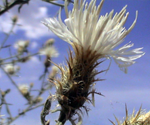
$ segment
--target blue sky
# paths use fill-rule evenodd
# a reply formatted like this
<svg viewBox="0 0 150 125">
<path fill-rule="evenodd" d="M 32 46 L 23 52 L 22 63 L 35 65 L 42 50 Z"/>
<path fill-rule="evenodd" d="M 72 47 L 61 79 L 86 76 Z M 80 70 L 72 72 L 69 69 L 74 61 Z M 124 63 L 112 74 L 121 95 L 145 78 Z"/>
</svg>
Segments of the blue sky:
<svg viewBox="0 0 150 125">
<path fill-rule="evenodd" d="M 126 5 L 128 5 L 127 12 L 129 12 L 129 16 L 125 26 L 127 29 L 131 25 L 134 20 L 135 16 L 136 10 L 138 10 L 138 19 L 136 24 L 134 28 L 131 32 L 125 39 L 122 45 L 126 44 L 130 41 L 135 44 L 133 48 L 143 47 L 143 51 L 147 53 L 141 58 L 137 60 L 135 64 L 128 68 L 128 73 L 124 74 L 112 60 L 112 63 L 110 69 L 106 74 L 101 74 L 96 77 L 107 79 L 104 81 L 96 83 L 96 90 L 106 96 L 104 97 L 100 96 L 96 96 L 96 105 L 94 108 L 91 104 L 87 104 L 91 110 L 89 112 L 89 117 L 84 113 L 83 121 L 83 125 L 108 125 L 112 124 L 107 119 L 115 120 L 113 115 L 117 116 L 121 121 L 125 114 L 125 105 L 126 103 L 130 114 L 134 108 L 138 110 L 142 104 L 143 109 L 150 110 L 150 103 L 149 99 L 150 91 L 150 30 L 150 0 L 105 0 L 101 13 L 102 16 L 113 9 L 118 12 Z M 52 58 L 53 61 L 58 64 L 65 63 L 65 57 L 67 57 L 67 50 L 70 45 L 60 39 L 48 30 L 41 22 L 46 18 L 55 16 L 59 8 L 49 4 L 42 2 L 39 0 L 31 0 L 30 4 L 23 7 L 20 14 L 17 13 L 17 7 L 14 8 L 0 18 L 0 37 L 2 40 L 4 36 L 2 31 L 7 31 L 11 25 L 10 18 L 11 17 L 16 14 L 19 16 L 19 22 L 17 22 L 23 26 L 17 26 L 14 30 L 14 34 L 9 37 L 8 44 L 13 44 L 18 40 L 23 39 L 27 39 L 31 41 L 29 48 L 31 52 L 35 52 L 39 50 L 41 46 L 47 39 L 52 38 L 56 39 L 55 45 L 60 54 L 59 58 Z M 36 88 L 38 88 L 40 83 L 38 79 L 43 72 L 43 66 L 41 61 L 39 61 L 38 57 L 35 57 L 25 64 L 18 64 L 22 67 L 18 77 L 13 77 L 17 84 L 34 82 Z M 14 124 L 19 125 L 40 125 L 40 121 L 39 117 L 41 108 L 38 109 L 31 112 L 14 122 Z M 7 98 L 10 102 L 14 102 L 15 105 L 11 107 L 14 113 L 18 112 L 18 108 L 23 108 L 22 104 L 26 104 L 26 100 L 22 99 L 17 90 L 13 89 L 10 94 Z M 2 71 L 0 71 L 0 78 L 1 82 L 0 87 L 3 91 L 9 87 L 14 88 L 10 82 Z M 109 60 L 98 67 L 99 70 L 106 69 L 109 64 Z M 51 124 L 54 124 L 54 119 L 57 119 L 57 114 L 51 114 L 46 118 L 50 118 L 52 122 Z M 2 58 L 10 56 L 5 51 L 1 51 L 0 56 Z M 42 96 L 45 100 L 48 96 L 48 92 Z M 62 18 L 65 19 L 64 11 L 62 11 Z M 97 5 L 101 1 L 97 0 Z M 5 114 L 4 110 L 1 114 Z M 68 121 L 67 125 L 71 124 Z M 15 55 L 15 50 L 13 50 L 13 51 Z M 68 7 L 71 8 L 72 6 Z"/>
</svg>

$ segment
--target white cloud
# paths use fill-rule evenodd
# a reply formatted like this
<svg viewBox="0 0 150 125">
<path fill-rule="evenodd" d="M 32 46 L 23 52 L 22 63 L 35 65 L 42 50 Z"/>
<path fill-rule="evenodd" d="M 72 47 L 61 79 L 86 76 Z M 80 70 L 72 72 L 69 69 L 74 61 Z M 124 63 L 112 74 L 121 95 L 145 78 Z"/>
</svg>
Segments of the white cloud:
<svg viewBox="0 0 150 125">
<path fill-rule="evenodd" d="M 34 49 L 38 47 L 38 43 L 35 41 L 34 41 L 30 43 L 31 48 Z"/>
<path fill-rule="evenodd" d="M 40 0 L 30 1 L 29 5 L 25 5 L 21 8 L 21 12 L 18 14 L 18 6 L 15 7 L 10 10 L 9 11 L 9 12 L 1 16 L 0 21 L 1 27 L 0 25 L 0 30 L 6 32 L 8 32 L 9 31 L 12 24 L 11 19 L 14 15 L 18 15 L 19 19 L 18 22 L 21 26 L 17 26 L 14 30 L 15 32 L 20 31 L 24 31 L 25 33 L 24 35 L 29 38 L 32 38 L 37 39 L 43 36 L 47 36 L 51 35 L 51 31 L 50 33 L 45 26 L 41 23 L 41 21 L 48 17 L 48 8 L 47 10 L 46 5 L 50 5 L 48 4 L 45 5 L 45 3 L 41 1 L 42 2 L 38 1 Z"/>
<path fill-rule="evenodd" d="M 28 64 L 35 63 L 33 64 L 37 63 L 35 64 L 40 64 L 40 62 L 38 58 L 39 57 L 32 56 L 34 57 L 31 57 L 30 61 L 32 61 Z"/>
</svg>

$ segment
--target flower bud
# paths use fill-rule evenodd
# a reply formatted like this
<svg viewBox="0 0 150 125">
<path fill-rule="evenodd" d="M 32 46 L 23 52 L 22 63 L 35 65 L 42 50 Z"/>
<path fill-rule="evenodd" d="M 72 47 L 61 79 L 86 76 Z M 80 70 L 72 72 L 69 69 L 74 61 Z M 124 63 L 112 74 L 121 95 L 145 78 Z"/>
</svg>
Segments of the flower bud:
<svg viewBox="0 0 150 125">
<path fill-rule="evenodd" d="M 18 16 L 16 15 L 14 16 L 13 16 L 12 20 L 14 24 L 18 21 Z"/>
<path fill-rule="evenodd" d="M 40 103 L 43 99 L 43 98 L 39 96 L 36 100 L 35 103 Z"/>
<path fill-rule="evenodd" d="M 52 57 L 57 57 L 59 54 L 57 50 L 56 50 L 54 46 L 48 46 L 50 47 L 43 48 L 39 51 L 40 55 L 45 55 L 51 58 Z"/>
<path fill-rule="evenodd" d="M 29 41 L 25 41 L 21 40 L 17 42 L 16 42 L 14 46 L 17 50 L 19 54 L 24 54 L 22 53 L 27 51 L 28 44 L 29 46 Z"/>
<path fill-rule="evenodd" d="M 44 47 L 48 47 L 53 45 L 55 41 L 54 39 L 50 39 L 46 41 L 44 45 Z"/>
<path fill-rule="evenodd" d="M 3 98 L 5 96 L 5 92 L 1 90 L 0 92 L 2 93 L 0 93 Z"/>
<path fill-rule="evenodd" d="M 59 69 L 57 68 L 59 67 L 53 66 L 52 65 L 52 69 L 49 75 L 49 79 L 54 79 L 55 78 L 57 74 Z"/>
<path fill-rule="evenodd" d="M 11 64 L 9 64 L 5 66 L 4 69 L 9 75 L 15 75 L 20 69 L 20 67 L 19 66 L 15 66 Z"/>
<path fill-rule="evenodd" d="M 19 85 L 19 89 L 20 91 L 24 96 L 28 94 L 29 92 L 29 86 L 26 84 L 21 84 L 23 85 Z"/>
<path fill-rule="evenodd" d="M 30 83 L 30 87 L 31 89 L 34 85 L 34 83 Z"/>
</svg>

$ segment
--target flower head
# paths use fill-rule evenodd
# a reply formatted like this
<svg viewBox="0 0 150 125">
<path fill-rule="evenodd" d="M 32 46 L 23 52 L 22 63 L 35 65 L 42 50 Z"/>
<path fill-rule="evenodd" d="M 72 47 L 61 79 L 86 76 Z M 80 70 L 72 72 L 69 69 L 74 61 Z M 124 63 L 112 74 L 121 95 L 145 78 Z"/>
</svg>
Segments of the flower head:
<svg viewBox="0 0 150 125">
<path fill-rule="evenodd" d="M 62 21 L 59 12 L 59 16 L 58 20 L 55 18 L 46 19 L 43 23 L 53 32 L 59 37 L 70 44 L 75 48 L 74 46 L 80 46 L 82 49 L 80 53 L 83 51 L 83 52 L 87 53 L 89 49 L 99 55 L 97 59 L 104 57 L 108 58 L 112 57 L 120 68 L 122 70 L 125 72 L 127 71 L 127 67 L 133 64 L 134 64 L 136 59 L 141 57 L 141 56 L 145 54 L 140 50 L 143 48 L 137 48 L 132 50 L 128 50 L 135 44 L 130 43 L 126 44 L 118 49 L 114 49 L 123 42 L 125 37 L 128 35 L 135 25 L 137 18 L 138 12 L 136 12 L 136 17 L 129 29 L 125 29 L 124 25 L 126 21 L 129 14 L 128 11 L 126 14 L 126 6 L 118 13 L 116 13 L 113 17 L 113 9 L 109 14 L 107 13 L 103 16 L 99 16 L 104 0 L 102 0 L 98 7 L 95 6 L 96 2 L 96 0 L 92 0 L 89 4 L 82 1 L 80 3 L 79 0 L 75 0 L 74 3 L 74 8 L 69 13 L 67 7 L 65 7 L 66 12 L 68 17 L 64 20 L 65 24 Z"/>
<path fill-rule="evenodd" d="M 50 61 L 52 57 L 56 57 L 60 54 L 58 52 L 53 45 L 54 41 L 54 39 L 50 39 L 46 41 L 42 49 L 40 49 L 39 54 L 41 55 L 45 55 L 46 57 L 46 58 L 44 62 L 45 68 L 45 72 L 49 71 L 48 70 L 48 67 L 52 66 L 51 65 Z"/>
<path fill-rule="evenodd" d="M 102 0 L 98 7 L 96 7 L 96 0 L 92 0 L 89 4 L 82 0 L 74 0 L 74 6 L 72 11 L 68 12 L 67 6 L 67 2 L 65 2 L 65 9 L 67 17 L 64 21 L 66 23 L 63 23 L 60 16 L 60 11 L 59 14 L 58 20 L 55 18 L 46 19 L 43 23 L 53 32 L 59 37 L 70 44 L 73 47 L 74 53 L 69 49 L 69 59 L 65 61 L 67 61 L 68 66 L 57 66 L 61 72 L 61 79 L 52 81 L 55 84 L 57 93 L 57 99 L 61 107 L 61 112 L 58 121 L 64 124 L 68 119 L 74 121 L 70 118 L 76 113 L 79 117 L 80 120 L 81 118 L 78 112 L 82 106 L 87 112 L 89 110 L 84 105 L 85 102 L 89 101 L 94 103 L 94 94 L 98 94 L 101 95 L 101 93 L 97 93 L 93 87 L 96 81 L 100 81 L 103 79 L 96 79 L 95 76 L 104 71 L 98 71 L 95 69 L 99 64 L 103 62 L 98 59 L 107 58 L 113 58 L 122 71 L 127 72 L 127 67 L 135 63 L 134 59 L 140 58 L 144 53 L 140 50 L 143 48 L 132 49 L 134 50 L 128 50 L 134 45 L 130 43 L 125 45 L 120 48 L 115 50 L 115 48 L 122 43 L 124 39 L 130 32 L 133 28 L 136 22 L 137 18 L 137 11 L 136 13 L 136 17 L 133 23 L 128 30 L 123 27 L 125 23 L 129 14 L 130 13 L 126 13 L 126 6 L 118 13 L 113 16 L 113 9 L 109 14 L 107 13 L 103 16 L 99 16 L 104 0 Z M 91 93 L 92 95 L 92 99 L 88 98 Z"/>
<path fill-rule="evenodd" d="M 5 71 L 10 75 L 15 75 L 20 69 L 20 67 L 12 64 L 7 64 L 4 68 Z"/>
<path fill-rule="evenodd" d="M 30 91 L 32 87 L 30 85 L 26 84 L 20 84 L 18 87 L 23 96 L 29 101 L 29 104 L 31 102 L 32 98 L 31 94 L 30 96 Z"/>
<path fill-rule="evenodd" d="M 57 68 L 59 67 L 53 66 L 52 67 L 51 71 L 49 75 L 49 79 L 54 79 L 57 74 L 59 69 Z"/>
<path fill-rule="evenodd" d="M 13 16 L 12 20 L 14 24 L 18 21 L 18 16 L 16 15 L 14 16 Z"/>
<path fill-rule="evenodd" d="M 29 41 L 20 40 L 16 43 L 15 44 L 15 48 L 19 48 L 20 47 L 24 48 L 28 47 L 29 43 Z"/>
<path fill-rule="evenodd" d="M 40 53 L 40 55 L 45 55 L 51 58 L 52 57 L 57 57 L 59 54 L 57 50 L 56 50 L 54 46 L 50 46 L 48 47 L 43 48 L 39 51 Z"/>
<path fill-rule="evenodd" d="M 29 92 L 29 87 L 30 89 L 29 85 L 25 84 L 20 84 L 22 85 L 18 85 L 20 86 L 18 87 L 20 91 L 23 95 L 27 95 Z"/>
<path fill-rule="evenodd" d="M 26 51 L 27 48 L 29 44 L 29 41 L 27 41 L 19 40 L 19 41 L 15 43 L 14 47 L 17 49 L 19 54 L 21 54 Z"/>
</svg>

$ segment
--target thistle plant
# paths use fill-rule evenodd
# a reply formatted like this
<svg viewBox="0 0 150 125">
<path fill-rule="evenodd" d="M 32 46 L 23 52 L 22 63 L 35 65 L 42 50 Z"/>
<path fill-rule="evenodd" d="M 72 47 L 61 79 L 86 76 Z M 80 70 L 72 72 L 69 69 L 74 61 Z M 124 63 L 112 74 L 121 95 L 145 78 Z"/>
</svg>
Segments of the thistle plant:
<svg viewBox="0 0 150 125">
<path fill-rule="evenodd" d="M 95 94 L 103 95 L 97 92 L 93 89 L 92 89 L 96 81 L 102 81 L 102 79 L 96 79 L 95 76 L 109 69 L 99 71 L 95 68 L 107 59 L 113 59 L 121 70 L 127 73 L 127 68 L 136 62 L 134 61 L 144 55 L 144 52 L 141 52 L 142 48 L 130 49 L 134 44 L 129 42 L 129 43 L 124 45 L 118 49 L 116 49 L 124 40 L 124 39 L 131 31 L 134 27 L 137 20 L 138 12 L 136 12 L 136 16 L 131 26 L 127 30 L 124 26 L 125 23 L 129 14 L 128 11 L 126 14 L 126 7 L 128 6 L 123 7 L 121 11 L 113 16 L 113 9 L 109 14 L 107 13 L 103 16 L 99 17 L 100 13 L 104 0 L 101 1 L 97 8 L 96 5 L 96 0 L 92 0 L 89 4 L 82 0 L 75 0 L 73 8 L 71 11 L 68 11 L 67 4 L 69 3 L 65 0 L 65 6 L 66 18 L 63 23 L 61 16 L 61 11 L 59 11 L 58 19 L 54 18 L 50 18 L 43 21 L 43 24 L 47 26 L 50 30 L 63 40 L 70 44 L 74 50 L 72 51 L 69 49 L 68 59 L 66 59 L 67 65 L 62 66 L 54 64 L 59 68 L 61 72 L 61 79 L 56 79 L 50 82 L 53 82 L 56 88 L 56 97 L 61 107 L 59 117 L 56 124 L 65 124 L 66 121 L 69 120 L 74 124 L 73 116 L 76 114 L 79 116 L 79 120 L 81 117 L 78 111 L 81 111 L 82 106 L 87 112 L 89 110 L 84 105 L 87 101 L 92 102 Z M 88 98 L 91 93 L 92 95 L 92 99 Z"/>
</svg>

